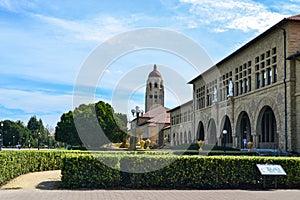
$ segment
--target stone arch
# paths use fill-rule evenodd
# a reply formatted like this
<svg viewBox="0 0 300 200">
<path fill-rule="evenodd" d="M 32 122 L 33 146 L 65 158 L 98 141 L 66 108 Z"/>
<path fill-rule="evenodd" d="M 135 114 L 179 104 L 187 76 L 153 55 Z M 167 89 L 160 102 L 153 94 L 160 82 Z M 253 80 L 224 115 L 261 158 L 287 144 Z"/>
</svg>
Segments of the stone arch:
<svg viewBox="0 0 300 200">
<path fill-rule="evenodd" d="M 199 121 L 197 130 L 197 134 L 196 139 L 197 141 L 201 140 L 204 141 L 205 139 L 205 130 L 204 132 L 205 128 L 204 130 L 204 125 L 202 121 Z"/>
<path fill-rule="evenodd" d="M 255 119 L 257 119 L 253 122 L 254 124 L 253 128 L 254 127 L 257 127 L 258 118 L 260 117 L 260 113 L 262 109 L 266 106 L 269 106 L 272 110 L 275 116 L 275 117 L 277 128 L 276 128 L 278 132 L 283 132 L 282 120 L 284 119 L 284 113 L 281 113 L 278 105 L 277 101 L 270 97 L 264 97 L 258 102 L 255 113 L 254 118 Z"/>
<path fill-rule="evenodd" d="M 188 132 L 184 131 L 184 136 L 183 143 L 186 144 L 188 143 L 188 140 L 187 133 Z"/>
<path fill-rule="evenodd" d="M 208 123 L 207 132 L 208 144 L 211 144 L 216 145 L 217 143 L 217 130 L 215 120 L 212 118 L 211 118 Z"/>
<path fill-rule="evenodd" d="M 183 136 L 182 132 L 180 132 L 180 136 L 179 145 L 183 144 Z"/>
<path fill-rule="evenodd" d="M 179 145 L 180 138 L 179 137 L 179 133 L 177 131 L 176 136 L 176 145 Z"/>
<path fill-rule="evenodd" d="M 274 112 L 270 106 L 264 106 L 260 111 L 257 119 L 257 123 L 256 128 L 258 139 L 258 146 L 259 148 L 272 149 L 276 149 L 278 148 L 279 136 L 277 132 L 277 124 Z"/>
<path fill-rule="evenodd" d="M 189 143 L 192 143 L 193 141 L 192 135 L 190 130 L 189 129 L 188 134 Z"/>
<path fill-rule="evenodd" d="M 242 111 L 238 116 L 236 124 L 236 129 L 237 143 L 237 147 L 240 148 L 246 148 L 247 142 L 251 141 L 252 143 L 253 139 L 251 132 L 251 122 L 248 114 L 246 111 Z"/>
<path fill-rule="evenodd" d="M 220 132 L 220 137 L 222 145 L 224 145 L 232 147 L 233 145 L 232 128 L 230 119 L 228 115 L 225 115 L 222 119 L 220 129 L 221 127 Z M 225 135 L 223 135 L 223 130 L 226 130 L 227 132 L 227 134 Z"/>
<path fill-rule="evenodd" d="M 172 145 L 176 145 L 176 134 L 177 133 L 173 132 L 172 139 L 171 138 Z"/>
</svg>

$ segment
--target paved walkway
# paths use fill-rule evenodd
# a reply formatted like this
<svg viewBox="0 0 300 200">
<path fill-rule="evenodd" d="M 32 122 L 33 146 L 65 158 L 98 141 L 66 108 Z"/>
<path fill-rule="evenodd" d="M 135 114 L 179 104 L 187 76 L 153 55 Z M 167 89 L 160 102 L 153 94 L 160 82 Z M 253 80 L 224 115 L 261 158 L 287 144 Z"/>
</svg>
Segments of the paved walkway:
<svg viewBox="0 0 300 200">
<path fill-rule="evenodd" d="M 300 190 L 285 190 L 263 191 L 230 190 L 160 190 L 95 190 L 81 191 L 59 190 L 0 190 L 0 196 L 1 200 L 73 200 L 143 200 L 211 200 L 298 200 L 300 196 Z"/>
<path fill-rule="evenodd" d="M 23 175 L 11 181 L 6 185 L 2 186 L 0 190 L 0 199 L 3 200 L 128 200 L 170 200 L 238 200 L 298 200 L 300 197 L 300 190 L 243 190 L 58 190 L 56 184 L 60 179 L 60 171 L 51 171 L 47 172 L 40 172 Z"/>
</svg>

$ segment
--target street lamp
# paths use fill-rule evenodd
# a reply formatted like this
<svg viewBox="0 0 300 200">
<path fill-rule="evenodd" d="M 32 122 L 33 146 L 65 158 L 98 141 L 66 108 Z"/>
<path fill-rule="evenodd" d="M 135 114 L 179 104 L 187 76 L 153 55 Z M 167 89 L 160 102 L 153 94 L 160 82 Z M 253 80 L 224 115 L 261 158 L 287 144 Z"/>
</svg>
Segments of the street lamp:
<svg viewBox="0 0 300 200">
<path fill-rule="evenodd" d="M 131 137 L 130 142 L 130 150 L 136 150 L 137 137 L 136 136 L 136 131 L 139 125 L 139 118 L 141 114 L 142 116 L 144 111 L 139 108 L 139 106 L 136 106 L 136 108 L 131 110 L 133 116 L 136 116 L 136 125 L 135 130 L 133 134 L 135 134 Z"/>
<path fill-rule="evenodd" d="M 13 141 L 12 145 L 14 148 L 14 144 L 15 142 L 14 143 L 15 137 L 15 135 L 13 135 Z"/>
<path fill-rule="evenodd" d="M 3 142 L 3 134 L 2 136 L 3 132 L 3 122 L 1 122 L 0 127 L 1 125 L 0 139 L 0 152 L 2 150 Z"/>
<path fill-rule="evenodd" d="M 222 133 L 223 133 L 224 141 L 224 152 L 226 152 L 226 140 L 227 130 L 224 129 Z"/>
<path fill-rule="evenodd" d="M 40 136 L 40 132 L 38 132 L 38 150 L 40 150 L 40 144 L 41 140 Z"/>
</svg>

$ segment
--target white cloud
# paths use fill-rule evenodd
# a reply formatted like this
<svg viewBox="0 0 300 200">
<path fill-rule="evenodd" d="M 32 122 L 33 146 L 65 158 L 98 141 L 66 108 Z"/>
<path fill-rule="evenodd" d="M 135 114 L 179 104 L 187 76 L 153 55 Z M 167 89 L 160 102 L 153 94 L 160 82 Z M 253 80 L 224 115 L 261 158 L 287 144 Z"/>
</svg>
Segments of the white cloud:
<svg viewBox="0 0 300 200">
<path fill-rule="evenodd" d="M 1 105 L 8 109 L 18 109 L 22 108 L 25 113 L 50 113 L 60 111 L 64 111 L 71 108 L 72 99 L 72 95 L 51 95 L 40 92 L 25 91 L 14 89 L 0 89 L 0 93 L 6 95 L 1 95 L 0 98 Z"/>
<path fill-rule="evenodd" d="M 198 23 L 202 24 L 206 24 L 211 26 L 213 31 L 219 32 L 223 32 L 229 29 L 234 29 L 241 30 L 245 32 L 252 30 L 256 30 L 260 32 L 264 31 L 272 25 L 284 18 L 286 15 L 281 14 L 270 11 L 263 4 L 248 0 L 213 0 L 215 1 L 207 0 L 180 0 L 180 2 L 190 5 L 189 12 L 197 19 Z"/>
<path fill-rule="evenodd" d="M 1 7 L 11 12 L 22 12 L 27 9 L 31 9 L 36 7 L 35 5 L 35 1 L 19 0 L 0 0 L 0 7 Z"/>
<path fill-rule="evenodd" d="M 82 20 L 69 20 L 53 17 L 43 15 L 35 14 L 33 16 L 43 21 L 55 26 L 63 29 L 63 34 L 70 35 L 77 39 L 89 41 L 103 42 L 105 40 L 110 38 L 116 34 L 129 30 L 129 28 L 123 24 L 129 24 L 124 20 L 120 20 L 116 18 L 109 16 L 100 16 L 92 19 Z"/>
</svg>

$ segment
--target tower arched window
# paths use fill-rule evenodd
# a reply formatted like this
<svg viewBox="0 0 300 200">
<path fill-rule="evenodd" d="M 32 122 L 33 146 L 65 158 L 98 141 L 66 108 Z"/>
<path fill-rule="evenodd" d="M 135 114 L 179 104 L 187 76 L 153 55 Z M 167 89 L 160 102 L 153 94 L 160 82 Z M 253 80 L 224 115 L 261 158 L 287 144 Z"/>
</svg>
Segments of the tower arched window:
<svg viewBox="0 0 300 200">
<path fill-rule="evenodd" d="M 156 83 L 154 83 L 154 87 L 157 88 L 158 86 L 158 84 Z"/>
<path fill-rule="evenodd" d="M 149 83 L 149 87 L 151 91 L 152 88 L 152 83 Z"/>
</svg>

